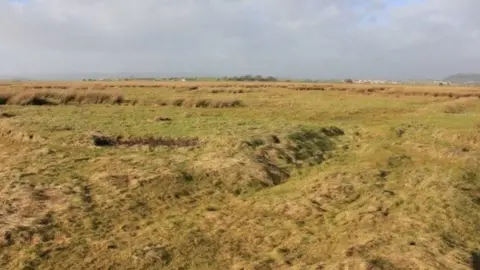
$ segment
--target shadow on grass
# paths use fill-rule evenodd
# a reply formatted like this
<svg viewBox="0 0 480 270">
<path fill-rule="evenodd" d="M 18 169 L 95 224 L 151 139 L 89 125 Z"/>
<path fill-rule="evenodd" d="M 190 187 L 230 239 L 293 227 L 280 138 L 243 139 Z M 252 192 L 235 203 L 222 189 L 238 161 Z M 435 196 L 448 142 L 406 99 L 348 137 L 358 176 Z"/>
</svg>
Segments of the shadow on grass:
<svg viewBox="0 0 480 270">
<path fill-rule="evenodd" d="M 473 270 L 480 270 L 480 252 L 472 252 L 471 257 L 471 266 Z"/>
</svg>

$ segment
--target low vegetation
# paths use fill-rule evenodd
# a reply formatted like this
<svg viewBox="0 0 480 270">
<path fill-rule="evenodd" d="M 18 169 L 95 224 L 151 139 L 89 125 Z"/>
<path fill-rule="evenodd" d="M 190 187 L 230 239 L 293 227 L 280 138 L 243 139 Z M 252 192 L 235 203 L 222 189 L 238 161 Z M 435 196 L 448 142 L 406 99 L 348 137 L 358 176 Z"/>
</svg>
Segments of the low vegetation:
<svg viewBox="0 0 480 270">
<path fill-rule="evenodd" d="M 25 91 L 6 92 L 0 93 L 0 104 L 15 105 L 56 105 L 79 104 L 121 104 L 126 102 L 122 95 L 113 93 L 91 91 L 69 90 L 23 90 Z"/>
<path fill-rule="evenodd" d="M 156 104 L 163 106 L 187 107 L 192 108 L 224 108 L 243 107 L 244 103 L 240 100 L 234 99 L 226 99 L 222 100 L 216 99 L 190 99 L 178 98 L 180 99 L 175 99 L 167 101 L 163 100 L 156 101 Z"/>
<path fill-rule="evenodd" d="M 10 118 L 15 116 L 16 115 L 6 112 L 0 112 L 0 118 Z"/>
<path fill-rule="evenodd" d="M 122 82 L 54 82 L 4 83 L 0 87 L 0 269 L 188 269 L 477 269 L 480 259 L 480 109 L 479 88 L 443 86 L 376 85 L 221 81 L 217 82 L 126 81 Z"/>
<path fill-rule="evenodd" d="M 130 147 L 135 146 L 145 146 L 156 147 L 160 146 L 175 147 L 190 147 L 195 146 L 199 144 L 198 138 L 176 138 L 154 137 L 144 137 L 122 138 L 121 136 L 115 137 L 115 138 L 99 134 L 92 135 L 93 145 L 102 147 L 113 146 L 126 146 Z"/>
<path fill-rule="evenodd" d="M 219 93 L 223 93 L 240 94 L 249 93 L 249 91 L 246 91 L 242 89 L 235 89 L 231 90 L 223 89 L 214 89 L 210 90 L 210 93 L 216 94 Z"/>
<path fill-rule="evenodd" d="M 448 113 L 456 114 L 460 114 L 468 111 L 469 110 L 474 110 L 480 106 L 480 101 L 476 98 L 461 98 L 456 100 L 447 102 L 445 103 L 443 108 L 443 112 Z"/>
</svg>

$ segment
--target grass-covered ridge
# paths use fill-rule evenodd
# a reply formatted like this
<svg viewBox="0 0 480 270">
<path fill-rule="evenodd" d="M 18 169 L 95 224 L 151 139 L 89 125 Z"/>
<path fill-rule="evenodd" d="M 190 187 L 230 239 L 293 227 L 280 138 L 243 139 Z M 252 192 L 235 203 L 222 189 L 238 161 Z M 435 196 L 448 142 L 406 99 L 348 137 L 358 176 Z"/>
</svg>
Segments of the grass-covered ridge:
<svg viewBox="0 0 480 270">
<path fill-rule="evenodd" d="M 10 94 L 0 109 L 0 269 L 471 269 L 480 249 L 480 100 L 475 96 L 480 90 L 475 88 L 267 83 L 196 82 L 192 83 L 148 82 L 46 83 L 4 84 L 0 92 Z M 30 92 L 56 106 L 33 106 Z M 29 92 L 26 98 L 10 99 Z M 236 100 L 242 105 L 227 106 Z M 122 102 L 115 102 L 120 95 Z"/>
</svg>

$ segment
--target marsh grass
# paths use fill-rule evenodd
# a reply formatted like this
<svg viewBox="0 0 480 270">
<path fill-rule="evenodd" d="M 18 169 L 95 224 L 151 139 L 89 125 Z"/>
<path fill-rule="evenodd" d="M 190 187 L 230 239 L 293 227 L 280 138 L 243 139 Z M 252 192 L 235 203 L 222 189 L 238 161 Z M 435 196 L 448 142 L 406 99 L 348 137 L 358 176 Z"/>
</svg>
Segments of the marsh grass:
<svg viewBox="0 0 480 270">
<path fill-rule="evenodd" d="M 94 91 L 66 90 L 24 90 L 24 91 L 0 93 L 0 104 L 13 105 L 57 105 L 80 104 L 121 104 L 126 102 L 122 95 L 116 93 L 98 92 Z"/>
<path fill-rule="evenodd" d="M 16 117 L 0 118 L 0 225 L 0 269 L 88 269 L 92 267 L 104 269 L 469 269 L 478 262 L 480 211 L 480 151 L 478 89 L 461 87 L 434 87 L 334 84 L 325 90 L 299 91 L 294 89 L 305 87 L 328 87 L 323 85 L 293 83 L 171 82 L 119 82 L 85 83 L 46 82 L 37 84 L 43 88 L 31 90 L 36 83 L 10 84 L 0 91 L 6 100 L 0 109 Z M 56 104 L 77 104 L 82 106 L 19 106 L 15 104 L 32 102 L 30 96 L 10 104 L 10 93 L 31 92 L 55 92 L 36 96 Z M 68 96 L 71 91 L 81 93 L 121 94 L 125 100 L 140 100 L 135 106 L 111 106 L 113 97 L 89 97 L 84 99 Z M 248 90 L 240 96 L 244 107 L 215 107 L 215 103 L 235 100 L 229 90 Z M 101 134 L 107 147 L 95 147 L 91 131 Z M 199 143 L 192 146 L 178 147 L 180 139 L 198 138 Z M 160 116 L 173 121 L 152 121 Z M 197 86 L 197 90 L 175 91 Z M 165 106 L 154 106 L 157 101 L 165 102 Z M 93 91 L 93 86 L 107 89 Z M 212 89 L 229 91 L 211 93 Z"/>
<path fill-rule="evenodd" d="M 187 107 L 188 108 L 226 108 L 245 107 L 244 103 L 240 100 L 236 99 L 192 99 L 178 98 L 169 101 L 167 100 L 159 100 L 155 102 L 157 105 L 164 106 Z"/>
</svg>

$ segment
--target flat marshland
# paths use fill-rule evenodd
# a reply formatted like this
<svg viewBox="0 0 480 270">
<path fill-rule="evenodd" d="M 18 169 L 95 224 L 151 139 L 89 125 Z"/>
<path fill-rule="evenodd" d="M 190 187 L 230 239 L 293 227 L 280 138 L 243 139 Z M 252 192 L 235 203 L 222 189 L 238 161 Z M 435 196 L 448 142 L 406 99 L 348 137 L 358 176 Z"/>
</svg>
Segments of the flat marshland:
<svg viewBox="0 0 480 270">
<path fill-rule="evenodd" d="M 480 254 L 480 88 L 442 86 L 211 82 L 60 82 L 0 83 L 0 269 L 356 269 L 472 269 Z"/>
</svg>

